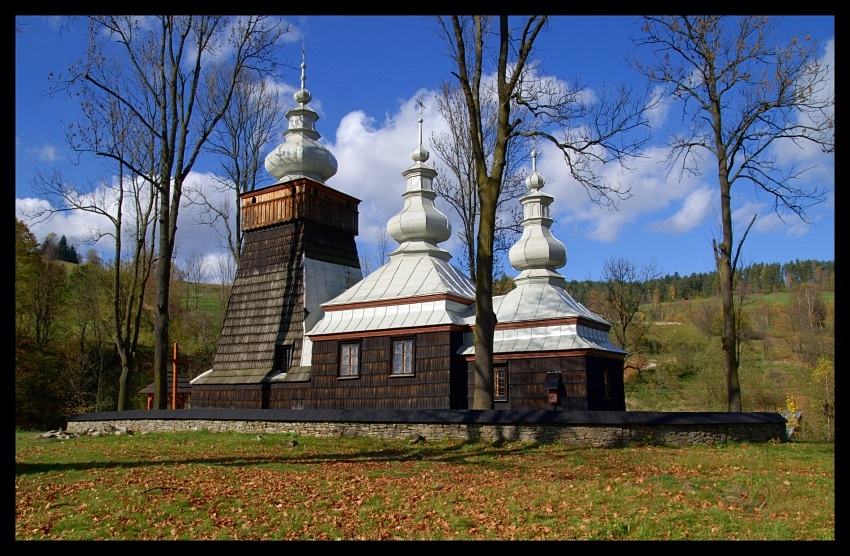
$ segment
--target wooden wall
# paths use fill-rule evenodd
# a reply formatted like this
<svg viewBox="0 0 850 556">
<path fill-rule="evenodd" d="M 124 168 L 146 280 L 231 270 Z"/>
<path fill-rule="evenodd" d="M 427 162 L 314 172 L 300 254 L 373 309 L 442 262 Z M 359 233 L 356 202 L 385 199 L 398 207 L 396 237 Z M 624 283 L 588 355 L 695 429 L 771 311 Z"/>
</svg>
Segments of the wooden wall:
<svg viewBox="0 0 850 556">
<path fill-rule="evenodd" d="M 465 391 L 453 391 L 464 387 L 464 368 L 458 365 L 463 363 L 455 355 L 462 342 L 462 333 L 444 331 L 415 334 L 414 376 L 391 376 L 392 364 L 392 338 L 409 336 L 383 336 L 362 338 L 360 349 L 360 375 L 356 378 L 338 378 L 339 354 L 339 340 L 313 341 L 310 407 L 318 409 L 452 409 L 454 403 L 465 403 Z M 453 360 L 456 366 L 453 372 L 451 367 Z"/>
<path fill-rule="evenodd" d="M 263 394 L 261 384 L 252 384 L 244 385 L 192 385 L 191 408 L 252 409 L 261 408 Z"/>
<path fill-rule="evenodd" d="M 594 356 L 581 354 L 574 356 L 520 358 L 507 359 L 508 388 L 508 398 L 506 402 L 498 402 L 494 404 L 495 409 L 564 410 L 625 410 L 625 400 L 623 380 L 623 359 Z M 550 404 L 548 397 L 548 390 L 544 389 L 544 382 L 549 372 L 558 372 L 561 377 L 561 384 L 558 391 L 559 400 L 557 404 Z M 469 407 L 472 407 L 472 395 L 474 388 L 474 360 L 468 361 Z M 608 370 L 610 398 L 605 398 L 602 370 Z M 505 360 L 497 358 L 496 363 Z"/>
</svg>

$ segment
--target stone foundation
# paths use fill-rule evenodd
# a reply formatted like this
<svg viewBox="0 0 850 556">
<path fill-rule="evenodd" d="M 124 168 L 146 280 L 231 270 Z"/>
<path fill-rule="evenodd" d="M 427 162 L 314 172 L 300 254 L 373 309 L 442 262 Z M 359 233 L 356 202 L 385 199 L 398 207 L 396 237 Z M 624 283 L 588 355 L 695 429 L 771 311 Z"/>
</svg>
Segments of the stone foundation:
<svg viewBox="0 0 850 556">
<path fill-rule="evenodd" d="M 427 439 L 447 438 L 482 442 L 511 441 L 603 448 L 650 444 L 683 446 L 738 442 L 786 441 L 785 419 L 776 414 L 598 412 L 573 412 L 568 415 L 557 412 L 522 413 L 511 423 L 506 412 L 487 412 L 449 411 L 444 422 L 433 422 L 434 415 L 428 412 L 404 412 L 394 421 L 379 420 L 380 412 L 370 418 L 367 411 L 356 420 L 328 420 L 303 409 L 300 414 L 311 419 L 298 419 L 299 409 L 282 417 L 269 410 L 268 419 L 238 418 L 238 414 L 228 414 L 226 418 L 216 418 L 215 412 L 227 414 L 228 410 L 206 410 L 204 418 L 192 418 L 191 410 L 162 410 L 158 411 L 111 412 L 107 414 L 87 414 L 69 417 L 65 431 L 72 434 L 110 434 L 120 430 L 142 434 L 158 432 L 197 431 L 279 434 L 291 434 L 316 437 L 366 437 L 401 439 L 420 437 Z M 157 418 L 157 413 L 169 413 L 168 418 Z M 613 417 L 622 414 L 619 422 L 611 422 Z"/>
</svg>

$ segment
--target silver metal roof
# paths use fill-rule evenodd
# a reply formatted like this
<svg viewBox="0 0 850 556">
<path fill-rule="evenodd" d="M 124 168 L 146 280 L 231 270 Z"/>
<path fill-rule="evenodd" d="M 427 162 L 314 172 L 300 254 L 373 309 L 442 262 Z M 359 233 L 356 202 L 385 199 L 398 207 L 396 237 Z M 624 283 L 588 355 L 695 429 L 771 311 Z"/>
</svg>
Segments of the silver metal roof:
<svg viewBox="0 0 850 556">
<path fill-rule="evenodd" d="M 475 296 L 474 284 L 454 266 L 440 258 L 424 255 L 402 256 L 393 258 L 386 264 L 335 298 L 322 305 L 326 308 L 338 305 L 444 294 L 453 294 L 474 302 Z"/>
<path fill-rule="evenodd" d="M 440 325 L 469 325 L 469 307 L 449 300 L 438 300 L 402 304 L 365 307 L 326 312 L 324 318 L 307 333 L 311 336 L 407 328 L 415 328 Z"/>
<path fill-rule="evenodd" d="M 527 283 L 519 286 L 505 295 L 493 299 L 494 309 L 499 323 L 529 321 L 559 318 L 580 317 L 607 326 L 611 325 L 578 302 L 564 288 L 548 283 Z"/>
<path fill-rule="evenodd" d="M 565 324 L 546 326 L 531 326 L 524 328 L 497 329 L 494 334 L 494 353 L 535 352 L 587 349 L 592 349 L 618 353 L 627 353 L 610 341 L 608 333 L 604 331 L 579 324 Z M 464 344 L 458 352 L 463 355 L 471 355 L 475 353 L 473 333 L 464 333 Z"/>
</svg>

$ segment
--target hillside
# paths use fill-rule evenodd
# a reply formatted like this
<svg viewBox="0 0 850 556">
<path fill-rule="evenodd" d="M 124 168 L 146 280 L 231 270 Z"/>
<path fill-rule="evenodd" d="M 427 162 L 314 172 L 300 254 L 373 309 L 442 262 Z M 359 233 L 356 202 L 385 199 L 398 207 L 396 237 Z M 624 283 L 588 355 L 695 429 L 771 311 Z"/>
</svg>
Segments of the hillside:
<svg viewBox="0 0 850 556">
<path fill-rule="evenodd" d="M 16 257 L 16 427 L 57 428 L 68 414 L 115 410 L 122 366 L 115 348 L 110 268 L 100 261 L 82 264 L 45 260 L 33 241 L 22 241 Z M 815 439 L 831 439 L 834 432 L 834 263 L 830 261 L 797 261 L 785 264 L 755 265 L 743 269 L 739 278 L 741 367 L 739 373 L 744 411 L 802 410 L 805 417 L 799 434 Z M 720 349 L 721 310 L 712 273 L 682 277 L 676 274 L 639 285 L 641 303 L 631 323 L 625 383 L 628 411 L 727 411 L 726 382 Z M 191 378 L 210 369 L 227 304 L 229 286 L 186 281 L 186 274 L 177 269 L 172 287 L 170 335 L 178 346 L 182 372 Z M 154 302 L 152 289 L 148 288 L 143 297 L 133 364 L 128 370 L 126 408 L 146 408 L 146 396 L 138 392 L 152 382 Z M 621 337 L 618 320 L 605 315 L 605 282 L 567 282 L 567 289 L 577 300 L 612 323 L 611 340 Z M 504 277 L 497 282 L 500 294 L 512 289 L 512 280 Z"/>
</svg>

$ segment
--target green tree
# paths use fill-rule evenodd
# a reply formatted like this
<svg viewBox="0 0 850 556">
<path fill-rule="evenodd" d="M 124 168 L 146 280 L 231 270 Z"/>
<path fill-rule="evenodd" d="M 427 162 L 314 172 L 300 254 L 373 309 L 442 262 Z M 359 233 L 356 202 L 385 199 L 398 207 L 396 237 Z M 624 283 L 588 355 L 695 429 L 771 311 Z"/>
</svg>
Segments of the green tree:
<svg viewBox="0 0 850 556">
<path fill-rule="evenodd" d="M 819 64 L 817 45 L 807 37 L 795 37 L 783 45 L 775 45 L 773 37 L 779 19 L 758 16 L 728 17 L 718 16 L 654 16 L 645 18 L 641 34 L 635 41 L 637 48 L 648 53 L 646 60 L 634 55 L 632 65 L 652 82 L 665 86 L 672 97 L 680 100 L 687 129 L 671 138 L 669 161 L 685 171 L 698 172 L 702 154 L 708 154 L 715 163 L 720 203 L 720 239 L 712 242 L 719 279 L 724 321 L 721 343 L 723 349 L 729 411 L 742 411 L 734 294 L 734 278 L 743 239 L 735 246 L 732 207 L 732 188 L 737 181 L 747 182 L 773 199 L 775 212 L 787 211 L 807 222 L 806 210 L 824 199 L 824 191 L 818 186 L 800 186 L 798 180 L 805 169 L 783 166 L 772 148 L 783 142 L 808 142 L 830 153 L 834 148 L 834 93 L 830 88 L 832 68 Z"/>
<path fill-rule="evenodd" d="M 15 226 L 15 335 L 18 345 L 30 338 L 30 328 L 33 309 L 33 289 L 37 276 L 42 272 L 43 264 L 38 241 L 24 222 L 16 218 Z"/>
</svg>

